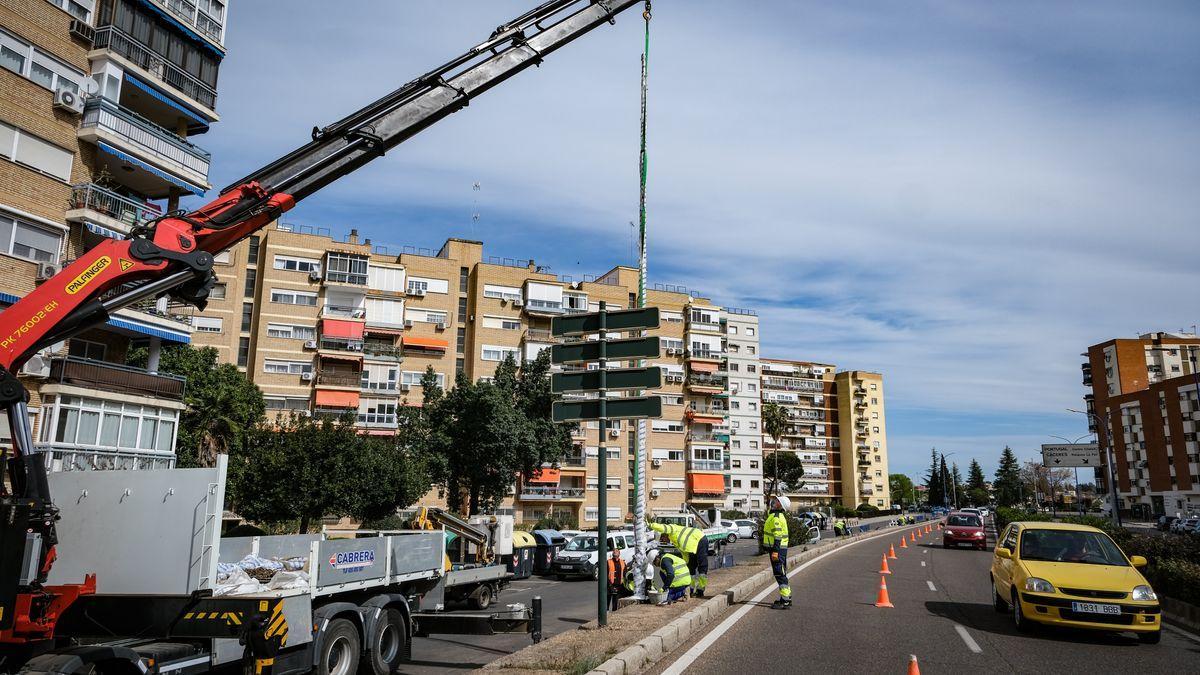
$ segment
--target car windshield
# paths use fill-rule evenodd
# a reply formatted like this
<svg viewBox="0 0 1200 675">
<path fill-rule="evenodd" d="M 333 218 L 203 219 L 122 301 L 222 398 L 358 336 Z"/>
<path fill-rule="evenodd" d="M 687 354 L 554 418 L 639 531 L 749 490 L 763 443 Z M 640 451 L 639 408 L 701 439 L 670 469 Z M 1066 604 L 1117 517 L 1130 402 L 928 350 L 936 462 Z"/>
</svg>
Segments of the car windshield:
<svg viewBox="0 0 1200 675">
<path fill-rule="evenodd" d="M 566 546 L 563 550 L 570 551 L 581 551 L 590 552 L 598 550 L 598 537 L 592 536 L 575 536 Z"/>
<path fill-rule="evenodd" d="M 952 515 L 948 518 L 947 524 L 951 526 L 968 527 L 982 527 L 980 518 L 977 516 L 961 514 L 958 514 Z"/>
<path fill-rule="evenodd" d="M 1128 564 L 1122 553 L 1107 535 L 1098 532 L 1030 529 L 1021 535 L 1020 556 L 1021 560 L 1124 566 Z"/>
</svg>

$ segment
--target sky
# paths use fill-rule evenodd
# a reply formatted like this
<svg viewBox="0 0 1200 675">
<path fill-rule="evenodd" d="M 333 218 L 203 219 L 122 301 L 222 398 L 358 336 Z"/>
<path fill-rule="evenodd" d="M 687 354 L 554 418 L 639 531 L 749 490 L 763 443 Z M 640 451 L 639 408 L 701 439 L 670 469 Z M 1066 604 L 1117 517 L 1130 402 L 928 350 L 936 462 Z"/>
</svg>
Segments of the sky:
<svg viewBox="0 0 1200 675">
<path fill-rule="evenodd" d="M 649 87 L 649 281 L 682 285 L 723 305 L 757 309 L 765 356 L 825 362 L 883 373 L 890 471 L 920 475 L 934 446 L 964 467 L 976 457 L 990 477 L 1006 444 L 1023 459 L 1037 457 L 1040 445 L 1086 434 L 1082 397 L 1080 355 L 1090 344 L 1155 330 L 1189 329 L 1199 321 L 1196 215 L 1200 207 L 1200 5 L 1187 2 L 739 2 L 657 0 L 652 21 Z M 483 240 L 486 255 L 532 259 L 574 279 L 632 262 L 630 221 L 637 220 L 639 79 L 644 23 L 633 8 L 417 136 L 371 165 L 302 202 L 284 221 L 344 233 L 353 228 L 378 243 L 437 248 L 450 235 Z M 328 124 L 484 40 L 493 28 L 533 7 L 533 0 L 386 1 L 236 0 L 231 3 L 217 107 L 222 120 L 194 142 L 214 154 L 211 182 L 220 188 L 307 141 L 312 126 Z"/>
</svg>

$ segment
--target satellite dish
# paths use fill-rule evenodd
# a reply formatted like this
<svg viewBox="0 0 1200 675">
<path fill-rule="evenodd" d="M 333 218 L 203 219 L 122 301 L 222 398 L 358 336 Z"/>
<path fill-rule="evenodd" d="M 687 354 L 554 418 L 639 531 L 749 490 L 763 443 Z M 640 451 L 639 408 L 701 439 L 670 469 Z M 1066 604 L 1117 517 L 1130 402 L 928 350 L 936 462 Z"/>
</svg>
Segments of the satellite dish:
<svg viewBox="0 0 1200 675">
<path fill-rule="evenodd" d="M 94 96 L 100 91 L 100 84 L 91 78 L 84 78 L 81 87 L 84 93 L 90 96 Z"/>
</svg>

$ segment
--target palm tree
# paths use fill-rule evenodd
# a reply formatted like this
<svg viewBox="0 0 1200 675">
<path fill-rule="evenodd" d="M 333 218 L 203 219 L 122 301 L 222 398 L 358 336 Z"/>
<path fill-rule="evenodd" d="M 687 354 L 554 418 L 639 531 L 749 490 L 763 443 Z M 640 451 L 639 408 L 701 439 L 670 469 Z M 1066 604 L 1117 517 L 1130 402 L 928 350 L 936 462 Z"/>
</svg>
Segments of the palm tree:
<svg viewBox="0 0 1200 675">
<path fill-rule="evenodd" d="M 767 499 L 774 495 L 779 481 L 778 456 L 780 449 L 780 440 L 787 431 L 789 424 L 789 419 L 786 409 L 774 402 L 768 402 L 761 409 L 762 429 L 773 439 L 776 462 L 775 471 L 775 477 L 766 495 Z"/>
</svg>

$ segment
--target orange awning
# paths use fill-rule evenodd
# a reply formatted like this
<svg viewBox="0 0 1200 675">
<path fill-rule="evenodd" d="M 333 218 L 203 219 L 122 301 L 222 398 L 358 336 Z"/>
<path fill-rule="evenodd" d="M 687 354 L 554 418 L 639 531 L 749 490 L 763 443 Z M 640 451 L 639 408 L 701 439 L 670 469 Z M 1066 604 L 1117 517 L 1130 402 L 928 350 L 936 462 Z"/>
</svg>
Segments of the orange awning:
<svg viewBox="0 0 1200 675">
<path fill-rule="evenodd" d="M 322 336 L 326 337 L 341 338 L 355 340 L 361 340 L 363 336 L 364 324 L 359 322 L 331 319 L 324 319 L 322 322 Z"/>
<path fill-rule="evenodd" d="M 558 484 L 560 479 L 560 470 L 555 468 L 541 468 L 533 472 L 528 479 L 528 483 L 549 483 Z"/>
<path fill-rule="evenodd" d="M 360 396 L 358 392 L 353 392 L 330 390 L 316 390 L 315 402 L 317 407 L 342 408 L 357 408 L 359 405 Z"/>
<path fill-rule="evenodd" d="M 701 373 L 716 373 L 718 369 L 718 364 L 714 363 L 698 362 L 693 362 L 688 365 L 692 372 Z"/>
<path fill-rule="evenodd" d="M 405 347 L 409 347 L 445 351 L 448 349 L 448 341 L 440 339 L 416 336 L 404 336 L 401 341 Z"/>
<path fill-rule="evenodd" d="M 689 485 L 693 493 L 706 494 L 720 494 L 724 492 L 724 477 L 720 474 L 691 473 L 688 475 Z"/>
<path fill-rule="evenodd" d="M 368 334 L 396 336 L 401 336 L 405 333 L 402 329 L 386 328 L 375 326 L 367 326 L 365 330 Z"/>
<path fill-rule="evenodd" d="M 347 361 L 357 363 L 363 361 L 363 355 L 360 353 L 331 353 L 328 352 L 319 354 L 321 361 L 330 360 L 336 360 Z"/>
</svg>

